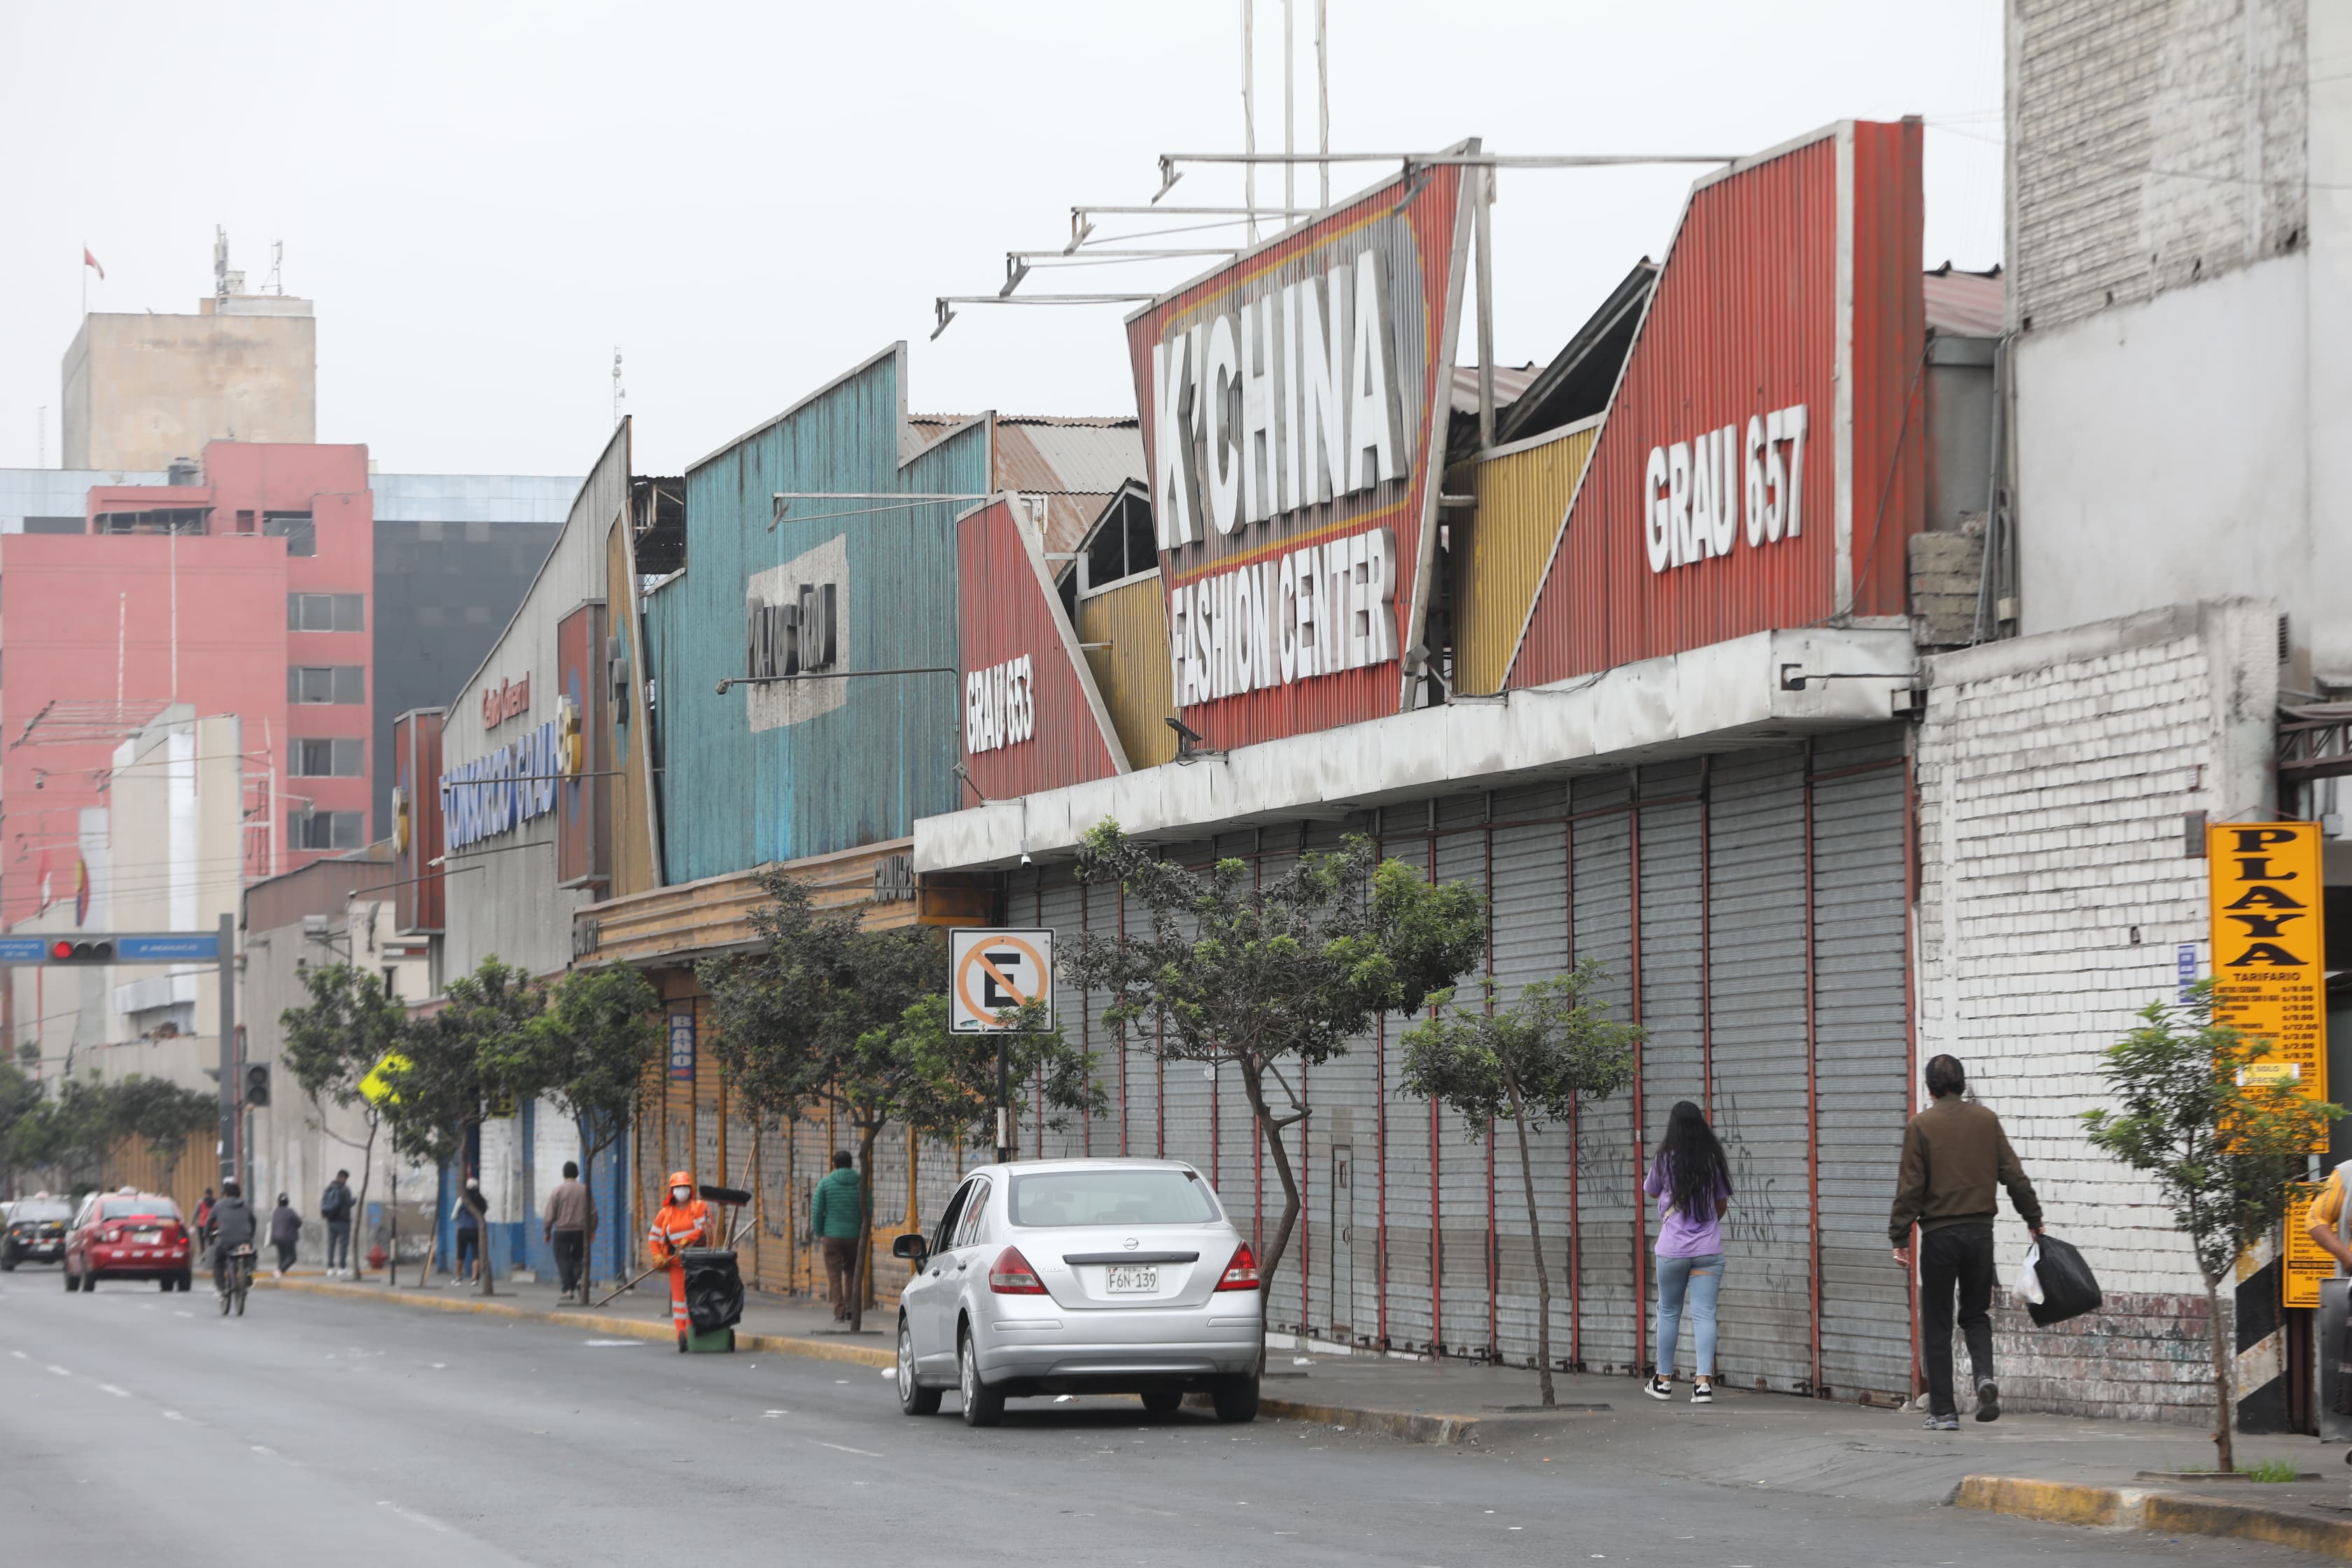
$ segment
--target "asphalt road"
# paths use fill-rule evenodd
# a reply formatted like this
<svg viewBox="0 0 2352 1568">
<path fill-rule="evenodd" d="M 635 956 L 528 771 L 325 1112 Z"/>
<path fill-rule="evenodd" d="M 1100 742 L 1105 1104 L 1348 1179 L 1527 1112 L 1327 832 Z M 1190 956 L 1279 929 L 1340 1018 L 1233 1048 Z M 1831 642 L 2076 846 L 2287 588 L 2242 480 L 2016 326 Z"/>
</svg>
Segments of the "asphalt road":
<svg viewBox="0 0 2352 1568">
<path fill-rule="evenodd" d="M 1227 1428 L 1201 1415 L 1148 1420 L 1132 1402 L 1015 1403 L 1003 1428 L 972 1432 L 949 1415 L 909 1421 L 876 1370 L 771 1355 L 681 1356 L 653 1342 L 609 1342 L 562 1328 L 257 1290 L 243 1321 L 221 1320 L 203 1286 L 188 1297 L 126 1285 L 68 1297 L 47 1269 L 18 1271 L 0 1288 L 0 1558 L 11 1564 L 359 1564 L 873 1563 L 897 1553 L 921 1563 L 1485 1565 L 1574 1563 L 1812 1568 L 1846 1564 L 2287 1563 L 2310 1560 L 2279 1549 L 2077 1530 L 1930 1507 L 1904 1507 L 1662 1479 L 1594 1454 L 1465 1453 L 1271 1421 Z"/>
</svg>

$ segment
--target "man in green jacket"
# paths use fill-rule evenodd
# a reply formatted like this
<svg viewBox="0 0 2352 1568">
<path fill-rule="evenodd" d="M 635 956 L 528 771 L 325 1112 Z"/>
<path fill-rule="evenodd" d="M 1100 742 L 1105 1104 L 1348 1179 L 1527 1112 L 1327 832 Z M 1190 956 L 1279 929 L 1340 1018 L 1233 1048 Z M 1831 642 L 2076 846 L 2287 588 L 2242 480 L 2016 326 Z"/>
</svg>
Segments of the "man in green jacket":
<svg viewBox="0 0 2352 1568">
<path fill-rule="evenodd" d="M 817 1184 L 812 1197 L 810 1227 L 821 1248 L 835 1321 L 847 1321 L 851 1316 L 852 1293 L 856 1288 L 858 1241 L 864 1228 L 863 1188 L 847 1150 L 835 1152 L 832 1171 Z"/>
</svg>

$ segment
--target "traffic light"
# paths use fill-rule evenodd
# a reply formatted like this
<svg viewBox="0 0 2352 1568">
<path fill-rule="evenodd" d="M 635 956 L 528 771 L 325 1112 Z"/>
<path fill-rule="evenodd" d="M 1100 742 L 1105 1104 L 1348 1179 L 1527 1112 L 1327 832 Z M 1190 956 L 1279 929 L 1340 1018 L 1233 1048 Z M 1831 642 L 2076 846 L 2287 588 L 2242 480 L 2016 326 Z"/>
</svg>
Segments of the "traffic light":
<svg viewBox="0 0 2352 1568">
<path fill-rule="evenodd" d="M 56 963 L 112 963 L 114 956 L 114 943 L 110 941 L 75 941 L 68 939 L 59 939 L 50 942 L 47 958 Z"/>
<path fill-rule="evenodd" d="M 270 1101 L 270 1069 L 267 1064 L 248 1064 L 244 1070 L 244 1086 L 243 1103 L 250 1108 L 269 1106 Z"/>
</svg>

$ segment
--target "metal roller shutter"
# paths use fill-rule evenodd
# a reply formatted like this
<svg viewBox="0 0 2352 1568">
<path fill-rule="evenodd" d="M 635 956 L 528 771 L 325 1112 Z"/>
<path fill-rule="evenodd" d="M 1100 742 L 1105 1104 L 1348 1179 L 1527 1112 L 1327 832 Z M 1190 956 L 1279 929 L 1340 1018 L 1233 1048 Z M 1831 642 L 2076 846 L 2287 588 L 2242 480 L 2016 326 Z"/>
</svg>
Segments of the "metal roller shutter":
<svg viewBox="0 0 2352 1568">
<path fill-rule="evenodd" d="M 1383 1298 L 1387 1340 L 1397 1349 L 1427 1349 L 1435 1342 L 1431 1122 L 1426 1102 L 1407 1094 L 1402 1085 L 1400 1036 L 1406 1022 L 1393 1017 L 1382 1019 L 1376 1052 L 1381 1064 L 1382 1112 L 1386 1131 L 1381 1146 L 1385 1280 Z M 1431 859 L 1425 805 L 1414 805 L 1384 810 L 1380 816 L 1381 854 L 1426 873 Z M 1440 1162 L 1449 1151 L 1439 1149 Z"/>
<path fill-rule="evenodd" d="M 1165 1157 L 1188 1161 L 1205 1173 L 1213 1168 L 1214 1149 L 1212 1133 L 1214 1085 L 1204 1074 L 1210 1064 L 1186 1060 L 1168 1060 L 1159 1066 L 1160 1152 Z M 1165 847 L 1164 856 L 1196 872 L 1205 873 L 1214 861 L 1213 847 L 1202 841 Z M 1141 910 L 1130 910 L 1130 920 L 1150 918 Z"/>
<path fill-rule="evenodd" d="M 1493 963 L 1496 1007 L 1510 1006 L 1529 982 L 1555 977 L 1569 969 L 1566 889 L 1565 789 L 1554 784 L 1497 794 L 1493 837 Z M 1515 1129 L 1506 1125 L 1495 1130 L 1495 1188 L 1497 1219 L 1497 1351 L 1511 1361 L 1528 1361 L 1536 1353 L 1538 1294 L 1519 1145 Z M 1528 1143 L 1537 1208 L 1553 1296 L 1552 1348 L 1555 1360 L 1566 1360 L 1570 1342 L 1568 1275 L 1568 1130 L 1564 1125 L 1530 1129 Z"/>
<path fill-rule="evenodd" d="M 1075 1047 L 1084 1036 L 1087 998 L 1083 989 L 1076 984 L 1072 965 L 1083 928 L 1082 890 L 1066 864 L 1042 872 L 1033 907 L 1034 926 L 1054 931 L 1055 1006 L 1066 1039 Z M 1084 1115 L 1050 1111 L 1043 1103 L 1037 1082 L 1025 1086 L 1032 1109 L 1024 1145 L 1045 1158 L 1075 1157 L 1087 1152 L 1088 1131 Z M 1066 1123 L 1058 1130 L 1047 1125 L 1048 1119 L 1057 1117 Z"/>
<path fill-rule="evenodd" d="M 1701 767 L 1692 762 L 1639 770 L 1641 806 L 1638 844 L 1641 1020 L 1646 1035 L 1641 1051 L 1639 1123 L 1632 1153 L 1642 1312 L 1638 1363 L 1655 1363 L 1663 1352 L 1654 1336 L 1655 1254 L 1659 1228 L 1654 1203 L 1639 1192 L 1675 1102 L 1705 1100 L 1705 960 L 1700 827 L 1704 813 L 1696 796 L 1702 786 Z M 1689 1371 L 1687 1354 L 1677 1364 Z"/>
<path fill-rule="evenodd" d="M 1898 1171 L 1908 1086 L 1907 1002 L 1903 734 L 1895 730 L 1856 738 L 1853 746 L 1816 747 L 1813 763 L 1816 774 L 1883 760 L 1890 765 L 1814 783 L 1815 1040 L 1818 1109 L 1822 1392 L 1849 1399 L 1865 1392 L 1902 1398 L 1913 1388 L 1907 1276 L 1887 1256 L 1885 1222 Z"/>
<path fill-rule="evenodd" d="M 1634 1219 L 1639 1181 L 1633 1163 L 1632 1097 L 1621 1095 L 1580 1110 L 1575 1130 L 1576 1312 L 1577 1346 L 1582 1363 L 1598 1371 L 1635 1371 L 1637 1319 L 1643 1307 L 1636 1289 Z M 1572 823 L 1573 951 L 1575 958 L 1597 957 L 1607 968 L 1609 982 L 1601 993 L 1619 1019 L 1635 1017 L 1632 991 L 1632 833 L 1629 775 L 1616 773 L 1573 781 L 1570 795 Z"/>
<path fill-rule="evenodd" d="M 1476 1355 L 1489 1353 L 1494 1337 L 1490 1263 L 1492 1149 L 1485 1140 L 1486 1128 L 1474 1131 L 1461 1115 L 1438 1107 L 1436 1131 L 1443 1233 L 1440 1255 L 1443 1266 L 1444 1343 L 1451 1352 Z M 1484 898 L 1490 896 L 1486 794 L 1480 792 L 1439 802 L 1435 880 L 1465 883 Z M 1475 997 L 1486 966 L 1465 978 L 1465 996 Z"/>
<path fill-rule="evenodd" d="M 1735 1194 L 1725 1234 L 1727 1268 L 1718 1305 L 1718 1365 L 1726 1378 L 1745 1385 L 1797 1391 L 1810 1384 L 1811 1345 L 1808 1115 L 1806 1071 L 1804 769 L 1802 754 L 1793 750 L 1717 759 L 1710 783 L 1709 900 L 1715 1129 L 1730 1160 Z"/>
</svg>

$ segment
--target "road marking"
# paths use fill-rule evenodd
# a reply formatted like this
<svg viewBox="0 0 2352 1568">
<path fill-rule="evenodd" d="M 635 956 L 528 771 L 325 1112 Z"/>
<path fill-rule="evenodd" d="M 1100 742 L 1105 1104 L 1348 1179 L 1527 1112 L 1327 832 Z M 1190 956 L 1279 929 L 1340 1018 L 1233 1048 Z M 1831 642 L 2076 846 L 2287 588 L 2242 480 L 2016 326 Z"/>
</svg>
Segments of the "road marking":
<svg viewBox="0 0 2352 1568">
<path fill-rule="evenodd" d="M 763 1418 L 772 1418 L 788 1415 L 792 1413 L 788 1410 L 770 1409 L 763 1412 Z"/>
<path fill-rule="evenodd" d="M 20 1360 L 25 1360 L 28 1359 L 26 1353 L 19 1350 L 12 1350 L 10 1353 L 15 1358 Z"/>
<path fill-rule="evenodd" d="M 172 1410 L 166 1410 L 162 1413 L 164 1418 L 170 1420 L 177 1422 L 183 1422 L 186 1419 L 179 1412 Z"/>
<path fill-rule="evenodd" d="M 117 1397 L 130 1397 L 128 1392 L 115 1385 L 109 1384 L 102 1384 L 98 1385 L 101 1391 Z"/>
<path fill-rule="evenodd" d="M 57 1375 L 69 1378 L 72 1374 L 68 1369 L 53 1364 L 47 1364 L 46 1370 Z"/>
<path fill-rule="evenodd" d="M 193 1319 L 194 1314 L 187 1311 L 174 1310 L 173 1316 L 184 1319 Z"/>
<path fill-rule="evenodd" d="M 388 1509 L 394 1513 L 402 1517 L 425 1525 L 437 1532 L 448 1533 L 448 1527 L 431 1516 L 398 1506 L 388 1500 L 379 1500 L 378 1506 Z"/>
<path fill-rule="evenodd" d="M 885 1456 L 875 1452 L 820 1440 L 811 1439 L 815 1445 L 863 1457 L 881 1458 Z"/>
<path fill-rule="evenodd" d="M 590 1340 L 583 1342 L 585 1346 L 593 1348 L 624 1348 L 640 1345 L 650 1342 L 636 1340 Z"/>
</svg>

